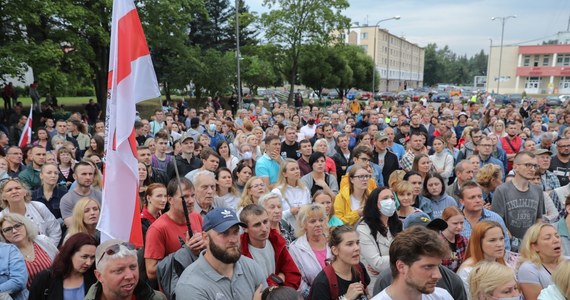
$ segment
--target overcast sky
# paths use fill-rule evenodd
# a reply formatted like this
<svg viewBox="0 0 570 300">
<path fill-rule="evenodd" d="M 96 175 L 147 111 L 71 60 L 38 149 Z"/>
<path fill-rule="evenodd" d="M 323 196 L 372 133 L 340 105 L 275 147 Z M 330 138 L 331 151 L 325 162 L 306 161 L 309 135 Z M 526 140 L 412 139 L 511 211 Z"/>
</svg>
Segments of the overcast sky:
<svg viewBox="0 0 570 300">
<path fill-rule="evenodd" d="M 466 54 L 470 56 L 478 52 L 482 49 L 488 54 L 490 39 L 494 40 L 492 45 L 500 45 L 501 25 L 500 20 L 491 21 L 492 16 L 500 16 L 517 15 L 516 19 L 510 19 L 506 22 L 504 40 L 504 45 L 516 43 L 536 44 L 544 40 L 554 39 L 557 32 L 566 30 L 570 13 L 570 0 L 389 0 L 349 0 L 350 6 L 345 13 L 354 22 L 373 25 L 379 20 L 399 15 L 402 19 L 383 22 L 379 25 L 393 34 L 404 37 L 411 42 L 423 47 L 430 43 L 435 42 L 440 47 L 447 45 L 457 54 Z M 262 0 L 245 0 L 250 7 L 252 11 L 263 12 L 268 10 L 261 5 Z"/>
</svg>

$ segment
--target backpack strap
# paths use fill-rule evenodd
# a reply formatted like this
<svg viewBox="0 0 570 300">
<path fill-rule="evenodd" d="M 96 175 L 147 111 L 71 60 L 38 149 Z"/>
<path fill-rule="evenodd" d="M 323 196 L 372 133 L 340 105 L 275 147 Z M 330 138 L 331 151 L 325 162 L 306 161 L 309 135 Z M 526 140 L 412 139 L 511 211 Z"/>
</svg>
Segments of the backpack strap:
<svg viewBox="0 0 570 300">
<path fill-rule="evenodd" d="M 330 299 L 338 299 L 338 283 L 337 276 L 332 265 L 328 264 L 323 270 L 324 271 L 326 276 L 329 283 L 329 289 Z"/>
<path fill-rule="evenodd" d="M 358 274 L 360 282 L 363 284 L 365 289 L 367 288 L 367 285 L 365 281 L 365 272 L 363 268 L 362 267 L 361 263 L 359 263 L 353 268 L 355 268 Z"/>
</svg>

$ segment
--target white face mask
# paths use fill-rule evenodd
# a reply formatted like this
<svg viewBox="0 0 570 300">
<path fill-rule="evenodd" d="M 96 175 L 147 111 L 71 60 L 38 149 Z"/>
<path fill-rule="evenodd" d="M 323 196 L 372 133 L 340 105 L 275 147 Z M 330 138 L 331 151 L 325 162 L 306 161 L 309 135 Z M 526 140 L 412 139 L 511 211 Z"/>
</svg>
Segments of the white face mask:
<svg viewBox="0 0 570 300">
<path fill-rule="evenodd" d="M 390 217 L 391 216 L 395 213 L 396 209 L 396 204 L 394 200 L 390 199 L 380 200 L 380 212 L 382 215 Z"/>
<path fill-rule="evenodd" d="M 252 159 L 252 152 L 247 151 L 247 152 L 242 153 L 242 159 Z"/>
</svg>

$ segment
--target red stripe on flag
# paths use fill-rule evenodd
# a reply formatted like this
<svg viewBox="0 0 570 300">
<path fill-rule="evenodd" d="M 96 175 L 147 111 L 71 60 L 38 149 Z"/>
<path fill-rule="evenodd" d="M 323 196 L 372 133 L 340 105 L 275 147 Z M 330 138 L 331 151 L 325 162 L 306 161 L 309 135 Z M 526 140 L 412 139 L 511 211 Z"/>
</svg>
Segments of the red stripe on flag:
<svg viewBox="0 0 570 300">
<path fill-rule="evenodd" d="M 118 85 L 123 79 L 131 74 L 131 62 L 141 57 L 150 54 L 146 40 L 140 20 L 140 19 L 135 8 L 126 14 L 119 20 L 118 29 L 118 43 L 117 52 L 118 56 L 117 63 L 117 77 L 116 84 Z"/>
</svg>

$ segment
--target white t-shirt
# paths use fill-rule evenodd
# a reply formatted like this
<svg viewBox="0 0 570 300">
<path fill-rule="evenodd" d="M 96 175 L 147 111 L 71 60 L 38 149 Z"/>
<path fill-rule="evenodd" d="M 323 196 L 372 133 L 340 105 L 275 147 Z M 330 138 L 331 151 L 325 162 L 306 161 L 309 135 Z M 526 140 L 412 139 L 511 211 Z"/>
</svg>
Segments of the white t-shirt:
<svg viewBox="0 0 570 300">
<path fill-rule="evenodd" d="M 302 127 L 301 127 L 299 132 L 304 138 L 309 139 L 310 139 L 315 135 L 316 129 L 317 126 L 315 125 L 309 126 L 311 125 L 306 125 Z"/>
<path fill-rule="evenodd" d="M 350 194 L 351 208 L 354 211 L 358 210 L 361 206 L 361 204 L 360 200 L 357 199 L 351 195 Z"/>
<path fill-rule="evenodd" d="M 251 244 L 248 244 L 248 248 L 252 256 L 253 260 L 257 262 L 260 267 L 259 271 L 263 273 L 264 278 L 268 277 L 276 271 L 275 260 L 275 252 L 273 247 L 271 243 L 267 239 L 265 247 L 261 249 L 253 247 Z"/>
<path fill-rule="evenodd" d="M 422 300 L 453 300 L 453 298 L 449 293 L 447 290 L 437 287 L 436 287 L 433 293 L 429 294 L 423 294 L 422 296 Z M 385 289 L 377 295 L 372 298 L 372 300 L 392 300 L 392 298 L 388 295 L 386 291 L 388 289 Z"/>
</svg>

